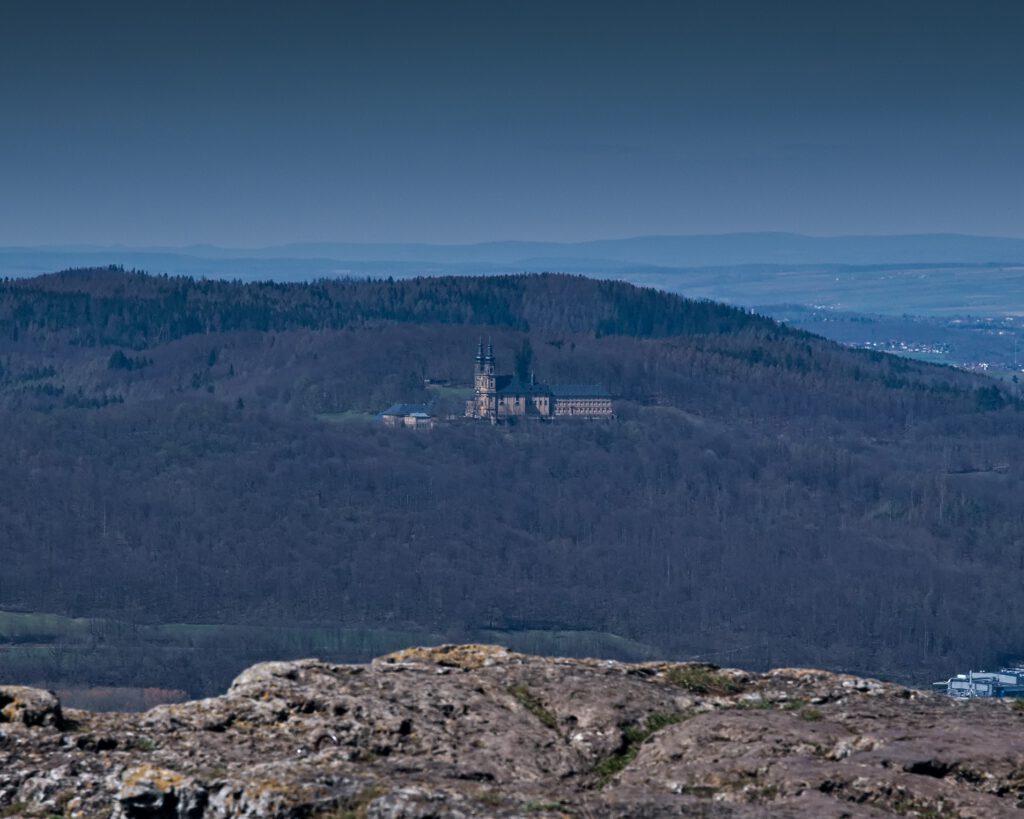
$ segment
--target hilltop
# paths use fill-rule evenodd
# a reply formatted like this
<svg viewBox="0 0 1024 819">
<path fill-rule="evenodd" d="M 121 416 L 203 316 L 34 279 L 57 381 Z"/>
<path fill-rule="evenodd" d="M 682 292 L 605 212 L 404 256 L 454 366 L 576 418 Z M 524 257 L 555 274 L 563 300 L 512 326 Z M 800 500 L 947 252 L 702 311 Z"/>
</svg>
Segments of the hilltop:
<svg viewBox="0 0 1024 819">
<path fill-rule="evenodd" d="M 626 659 L 694 657 L 761 668 L 783 665 L 827 666 L 924 684 L 963 667 L 993 665 L 1024 651 L 1024 614 L 1009 605 L 1024 581 L 1024 519 L 1017 500 L 1024 488 L 1024 440 L 1017 394 L 980 376 L 838 345 L 734 308 L 615 283 L 559 275 L 282 284 L 196 281 L 103 269 L 0 284 L 0 509 L 1 611 L 4 681 L 172 687 L 197 696 L 221 690 L 240 668 L 259 659 L 320 654 L 336 660 L 361 660 L 410 642 L 487 640 L 537 652 L 602 654 Z M 432 401 L 437 415 L 460 414 L 479 337 L 491 338 L 503 370 L 522 356 L 549 383 L 602 383 L 615 397 L 615 422 L 500 427 L 451 420 L 427 435 L 382 429 L 372 417 L 391 403 Z"/>
<path fill-rule="evenodd" d="M 420 277 L 398 281 L 390 279 L 332 279 L 309 283 L 241 282 L 147 275 L 115 268 L 72 270 L 31 279 L 6 280 L 0 290 L 0 304 L 5 308 L 5 323 L 21 331 L 66 331 L 69 342 L 80 345 L 115 344 L 144 347 L 198 333 L 253 330 L 278 331 L 302 329 L 335 330 L 384 322 L 424 324 L 474 324 L 525 330 L 651 337 L 709 333 L 718 334 L 776 326 L 770 320 L 714 302 L 691 300 L 652 289 L 561 274 L 480 277 Z"/>
<path fill-rule="evenodd" d="M 655 662 L 637 664 L 530 657 L 490 645 L 407 649 L 362 665 L 337 665 L 314 660 L 265 663 L 242 672 L 224 696 L 131 714 L 98 714 L 63 708 L 49 692 L 0 687 L 0 811 L 9 816 L 217 817 L 420 817 L 524 816 L 879 817 L 887 816 L 988 817 L 1011 815 L 1024 796 L 1020 767 L 1024 711 L 999 701 L 964 703 L 878 681 L 808 669 L 778 669 L 762 674 L 702 665 Z"/>
</svg>

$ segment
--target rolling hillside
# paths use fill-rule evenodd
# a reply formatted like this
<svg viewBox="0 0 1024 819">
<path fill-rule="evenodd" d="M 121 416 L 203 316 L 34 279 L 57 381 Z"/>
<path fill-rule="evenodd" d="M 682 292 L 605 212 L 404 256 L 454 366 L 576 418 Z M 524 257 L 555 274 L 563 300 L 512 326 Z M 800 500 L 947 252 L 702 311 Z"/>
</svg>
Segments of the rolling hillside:
<svg viewBox="0 0 1024 819">
<path fill-rule="evenodd" d="M 374 638 L 306 639 L 300 631 L 453 639 L 498 634 L 572 652 L 643 656 L 646 651 L 747 665 L 815 665 L 923 682 L 952 668 L 990 664 L 1022 651 L 1022 616 L 1006 605 L 1024 578 L 1024 518 L 1016 500 L 1024 486 L 1024 419 L 1012 397 L 991 381 L 958 371 L 840 346 L 739 310 L 616 283 L 553 275 L 294 284 L 207 282 L 92 269 L 0 285 L 0 528 L 8 535 L 1 544 L 0 609 L 90 618 L 93 646 L 107 646 L 90 667 L 81 631 L 57 629 L 41 642 L 30 629 L 3 636 L 7 676 L 38 683 L 68 675 L 102 685 L 156 685 L 209 694 L 248 661 L 318 647 L 337 660 L 388 646 Z M 436 411 L 457 413 L 479 337 L 492 337 L 503 370 L 521 355 L 550 382 L 602 382 L 617 396 L 615 422 L 492 427 L 453 419 L 427 435 L 382 429 L 371 416 L 393 401 L 436 400 Z M 206 624 L 203 640 L 187 628 L 160 630 L 165 624 Z M 275 640 L 270 626 L 299 630 Z M 441 394 L 424 379 L 448 384 Z"/>
</svg>

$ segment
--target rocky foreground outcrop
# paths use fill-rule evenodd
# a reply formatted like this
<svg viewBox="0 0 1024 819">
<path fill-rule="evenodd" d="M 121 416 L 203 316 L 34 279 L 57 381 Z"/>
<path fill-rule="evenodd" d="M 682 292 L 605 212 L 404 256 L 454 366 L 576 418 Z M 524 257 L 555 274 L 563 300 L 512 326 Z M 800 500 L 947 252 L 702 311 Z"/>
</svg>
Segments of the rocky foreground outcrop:
<svg viewBox="0 0 1024 819">
<path fill-rule="evenodd" d="M 161 707 L 139 714 L 101 714 L 62 709 L 54 695 L 33 689 L 0 686 L 0 816 L 229 817 L 365 817 L 369 819 L 423 819 L 427 817 L 524 816 L 870 817 L 895 815 L 928 817 L 1024 815 L 1024 712 L 999 701 L 965 703 L 868 679 L 804 669 L 780 669 L 761 675 L 700 665 L 538 658 L 490 646 L 446 646 L 398 652 L 365 665 L 336 665 L 313 660 L 265 663 L 243 672 L 223 697 Z"/>
</svg>

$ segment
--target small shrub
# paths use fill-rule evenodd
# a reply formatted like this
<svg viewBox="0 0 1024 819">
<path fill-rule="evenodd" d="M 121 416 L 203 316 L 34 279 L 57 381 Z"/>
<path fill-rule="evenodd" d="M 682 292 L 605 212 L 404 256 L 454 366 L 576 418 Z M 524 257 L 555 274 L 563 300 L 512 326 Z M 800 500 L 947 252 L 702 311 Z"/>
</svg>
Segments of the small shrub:
<svg viewBox="0 0 1024 819">
<path fill-rule="evenodd" d="M 520 684 L 510 688 L 509 693 L 544 725 L 553 730 L 558 730 L 558 719 L 544 705 L 542 701 L 524 685 Z"/>
<path fill-rule="evenodd" d="M 477 801 L 491 808 L 496 808 L 502 804 L 503 798 L 501 794 L 498 790 L 491 788 L 481 788 L 476 792 L 475 797 Z"/>
<path fill-rule="evenodd" d="M 696 664 L 687 664 L 672 667 L 665 674 L 665 679 L 672 684 L 697 694 L 712 695 L 730 695 L 738 693 L 743 690 L 743 685 L 718 670 L 715 666 Z"/>
<path fill-rule="evenodd" d="M 628 726 L 623 731 L 623 741 L 621 746 L 614 754 L 599 761 L 593 770 L 600 784 L 604 785 L 633 761 L 639 752 L 640 746 L 653 735 L 664 728 L 682 721 L 687 718 L 687 714 L 677 713 L 668 714 L 662 713 L 652 713 L 643 722 Z"/>
</svg>

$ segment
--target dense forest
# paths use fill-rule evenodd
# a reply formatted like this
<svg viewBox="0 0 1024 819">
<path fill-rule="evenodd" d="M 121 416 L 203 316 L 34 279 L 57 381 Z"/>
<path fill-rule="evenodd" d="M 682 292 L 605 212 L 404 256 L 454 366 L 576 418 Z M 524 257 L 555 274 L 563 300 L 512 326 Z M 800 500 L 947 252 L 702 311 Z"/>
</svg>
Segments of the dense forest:
<svg viewBox="0 0 1024 819">
<path fill-rule="evenodd" d="M 597 281 L 562 275 L 418 278 L 400 281 L 336 279 L 306 284 L 259 283 L 255 284 L 148 275 L 111 268 L 104 270 L 71 271 L 27 280 L 8 280 L 0 293 L 0 309 L 11 334 L 61 331 L 71 345 L 118 345 L 141 349 L 197 333 L 241 331 L 330 330 L 363 326 L 381 321 L 426 324 L 472 324 L 516 329 L 657 337 L 699 333 L 727 333 L 747 327 L 766 327 L 767 320 L 711 302 L 688 300 L 614 281 Z"/>
<path fill-rule="evenodd" d="M 1024 577 L 1024 418 L 1016 396 L 975 375 L 837 345 L 740 310 L 615 283 L 559 275 L 242 285 L 94 269 L 0 284 L 0 564 L 0 610 L 44 612 L 138 624 L 339 625 L 459 639 L 487 632 L 609 633 L 664 655 L 752 666 L 807 664 L 859 671 L 916 682 L 1024 654 L 1024 615 L 1011 606 Z M 429 433 L 384 429 L 371 416 L 393 401 L 430 400 L 440 415 L 457 412 L 478 338 L 491 337 L 506 372 L 528 351 L 532 368 L 550 382 L 604 383 L 615 395 L 615 421 L 532 423 L 495 427 L 452 418 Z M 104 664 L 89 671 L 97 684 L 167 685 L 206 694 L 238 670 L 206 643 L 186 665 Z M 55 676 L 52 650 L 17 673 Z"/>
</svg>

